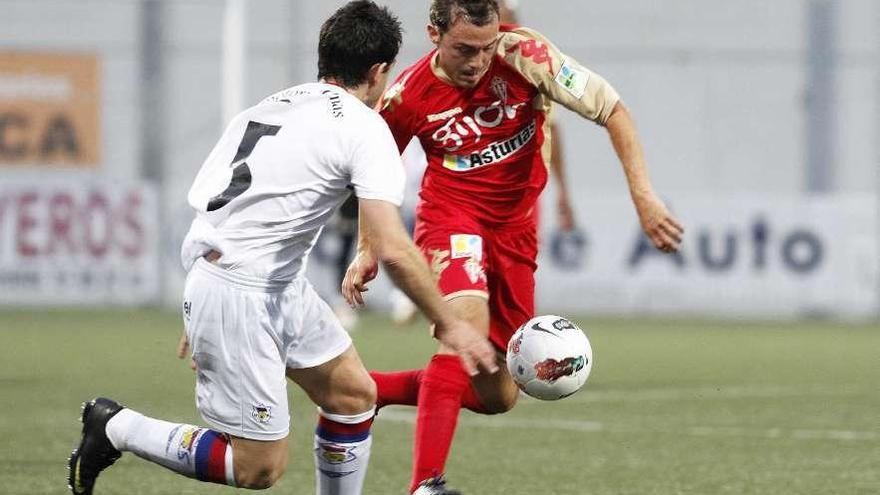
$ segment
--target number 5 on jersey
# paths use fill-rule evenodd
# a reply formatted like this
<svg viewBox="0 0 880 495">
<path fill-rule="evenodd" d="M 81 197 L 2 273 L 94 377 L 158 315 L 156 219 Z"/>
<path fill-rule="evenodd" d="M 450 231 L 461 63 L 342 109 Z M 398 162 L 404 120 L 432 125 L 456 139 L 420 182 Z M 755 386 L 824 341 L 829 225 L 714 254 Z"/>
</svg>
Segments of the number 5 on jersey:
<svg viewBox="0 0 880 495">
<path fill-rule="evenodd" d="M 251 172 L 248 165 L 245 161 L 251 154 L 260 139 L 265 136 L 275 136 L 282 126 L 272 125 L 249 121 L 235 156 L 230 165 L 234 168 L 230 183 L 223 192 L 209 200 L 207 207 L 208 213 L 217 210 L 223 207 L 236 197 L 240 195 L 250 187 L 252 180 Z"/>
</svg>

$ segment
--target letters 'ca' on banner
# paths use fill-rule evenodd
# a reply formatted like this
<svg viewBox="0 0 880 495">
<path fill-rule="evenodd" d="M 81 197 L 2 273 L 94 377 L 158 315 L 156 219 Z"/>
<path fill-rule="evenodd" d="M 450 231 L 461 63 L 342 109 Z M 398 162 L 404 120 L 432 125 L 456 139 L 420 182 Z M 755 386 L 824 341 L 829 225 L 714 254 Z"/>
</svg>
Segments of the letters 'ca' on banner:
<svg viewBox="0 0 880 495">
<path fill-rule="evenodd" d="M 0 166 L 13 166 L 95 168 L 100 164 L 101 135 L 100 130 L 100 65 L 98 56 L 87 54 L 44 53 L 0 51 Z"/>
</svg>

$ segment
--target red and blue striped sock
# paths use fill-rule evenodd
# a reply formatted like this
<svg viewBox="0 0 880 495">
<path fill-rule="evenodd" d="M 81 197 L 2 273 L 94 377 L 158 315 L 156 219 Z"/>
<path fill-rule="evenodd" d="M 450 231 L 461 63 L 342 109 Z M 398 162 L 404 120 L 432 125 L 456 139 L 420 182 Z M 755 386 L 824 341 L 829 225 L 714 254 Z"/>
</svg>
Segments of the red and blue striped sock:
<svg viewBox="0 0 880 495">
<path fill-rule="evenodd" d="M 106 432 L 111 442 L 118 450 L 130 452 L 142 458 L 154 462 L 183 475 L 202 481 L 235 486 L 232 446 L 227 435 L 216 431 L 187 424 L 178 424 L 147 417 L 127 408 L 122 410 L 107 423 Z"/>
<path fill-rule="evenodd" d="M 210 430 L 202 430 L 196 441 L 194 460 L 195 469 L 194 473 L 196 478 L 201 481 L 234 485 L 234 477 L 232 472 L 232 449 L 229 438 L 226 434 Z M 227 463 L 227 455 L 229 458 Z"/>
<path fill-rule="evenodd" d="M 326 495 L 348 493 L 361 493 L 367 469 L 372 441 L 371 434 L 371 427 L 375 413 L 374 408 L 366 412 L 354 415 L 342 415 L 328 413 L 319 409 L 319 418 L 314 443 L 316 466 L 316 477 L 318 481 L 318 495 Z"/>
</svg>

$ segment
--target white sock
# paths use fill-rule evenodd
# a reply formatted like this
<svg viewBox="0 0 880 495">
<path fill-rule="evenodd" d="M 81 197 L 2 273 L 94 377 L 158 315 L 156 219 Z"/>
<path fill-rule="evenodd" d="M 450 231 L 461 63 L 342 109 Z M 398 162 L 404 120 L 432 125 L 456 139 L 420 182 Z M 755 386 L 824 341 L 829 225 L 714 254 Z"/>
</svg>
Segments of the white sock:
<svg viewBox="0 0 880 495">
<path fill-rule="evenodd" d="M 317 495 L 360 495 L 365 479 L 372 441 L 370 430 L 375 414 L 375 408 L 360 414 L 347 416 L 327 413 L 319 409 L 319 421 L 316 431 L 314 446 L 316 465 Z"/>
<path fill-rule="evenodd" d="M 211 482 L 235 486 L 233 470 L 232 448 L 227 435 L 208 429 L 186 424 L 177 424 L 147 417 L 126 407 L 107 422 L 106 431 L 108 438 L 116 449 L 129 452 L 188 477 Z"/>
</svg>

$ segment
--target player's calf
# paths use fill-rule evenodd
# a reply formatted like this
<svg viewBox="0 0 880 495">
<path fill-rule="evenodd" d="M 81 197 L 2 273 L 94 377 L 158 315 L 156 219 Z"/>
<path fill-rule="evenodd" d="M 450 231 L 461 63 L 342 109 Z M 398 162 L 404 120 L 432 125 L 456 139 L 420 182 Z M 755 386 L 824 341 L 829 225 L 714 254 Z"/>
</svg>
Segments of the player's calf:
<svg viewBox="0 0 880 495">
<path fill-rule="evenodd" d="M 235 482 L 237 487 L 258 490 L 270 488 L 281 478 L 284 473 L 287 462 L 288 451 L 286 439 L 271 441 L 262 441 L 239 438 L 231 438 L 233 451 Z"/>
<path fill-rule="evenodd" d="M 463 395 L 463 406 L 475 412 L 486 414 L 501 414 L 510 410 L 516 405 L 520 393 L 516 384 L 506 369 L 505 363 L 501 359 L 499 363 L 500 371 L 491 375 L 479 375 L 473 378 L 470 389 Z M 483 406 L 481 410 L 475 406 Z"/>
<path fill-rule="evenodd" d="M 479 397 L 477 393 L 472 397 L 477 397 L 483 410 L 479 410 L 473 407 L 470 407 L 464 402 L 468 399 L 463 399 L 463 405 L 470 410 L 480 413 L 490 415 L 503 414 L 513 409 L 517 402 L 518 396 L 518 392 L 512 393 L 508 390 L 500 393 L 495 393 L 487 398 Z"/>
</svg>

